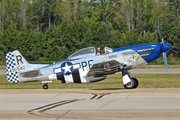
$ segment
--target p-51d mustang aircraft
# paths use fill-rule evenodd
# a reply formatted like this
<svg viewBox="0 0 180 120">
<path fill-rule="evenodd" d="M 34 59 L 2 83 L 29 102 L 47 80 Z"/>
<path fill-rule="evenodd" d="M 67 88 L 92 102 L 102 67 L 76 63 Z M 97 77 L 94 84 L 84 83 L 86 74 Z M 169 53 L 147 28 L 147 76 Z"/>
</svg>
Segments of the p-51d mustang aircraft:
<svg viewBox="0 0 180 120">
<path fill-rule="evenodd" d="M 154 61 L 161 57 L 162 54 L 163 56 L 167 72 L 167 66 L 166 55 L 165 53 L 171 49 L 171 45 L 163 43 L 163 38 L 162 38 L 160 43 L 154 43 L 137 45 L 125 47 L 117 48 L 113 49 L 105 46 L 105 55 L 96 56 L 96 52 L 95 47 L 89 47 L 79 50 L 73 54 L 69 56 L 66 60 L 62 61 L 49 65 L 33 64 L 29 64 L 25 59 L 20 53 L 20 52 L 16 50 L 12 52 L 6 53 L 6 61 L 7 77 L 8 81 L 13 83 L 32 82 L 40 81 L 44 84 L 42 89 L 48 89 L 48 83 L 50 83 L 54 80 L 60 80 L 64 83 L 88 83 L 100 81 L 105 79 L 106 75 L 113 74 L 117 72 L 122 72 L 124 88 L 128 89 L 132 89 L 138 87 L 138 80 L 132 76 L 128 70 L 136 68 Z"/>
</svg>

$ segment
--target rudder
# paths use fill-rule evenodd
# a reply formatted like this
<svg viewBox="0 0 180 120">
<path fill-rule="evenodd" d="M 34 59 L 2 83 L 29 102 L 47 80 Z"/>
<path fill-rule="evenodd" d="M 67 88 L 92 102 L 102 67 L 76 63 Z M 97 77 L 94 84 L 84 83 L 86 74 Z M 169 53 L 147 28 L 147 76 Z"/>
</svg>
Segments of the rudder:
<svg viewBox="0 0 180 120">
<path fill-rule="evenodd" d="M 21 54 L 19 51 L 15 50 L 15 51 L 7 53 L 6 56 L 6 66 L 7 80 L 12 83 L 16 83 L 20 82 L 20 80 L 19 75 L 18 75 L 20 71 L 24 71 L 29 69 L 28 68 L 29 64 Z"/>
</svg>

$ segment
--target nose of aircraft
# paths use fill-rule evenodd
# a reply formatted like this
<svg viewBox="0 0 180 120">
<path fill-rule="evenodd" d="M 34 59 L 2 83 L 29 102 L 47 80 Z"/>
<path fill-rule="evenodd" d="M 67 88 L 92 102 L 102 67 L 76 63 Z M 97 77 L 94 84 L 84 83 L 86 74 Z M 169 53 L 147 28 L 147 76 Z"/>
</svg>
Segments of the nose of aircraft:
<svg viewBox="0 0 180 120">
<path fill-rule="evenodd" d="M 164 43 L 163 50 L 163 52 L 166 52 L 170 50 L 171 49 L 171 45 Z"/>
</svg>

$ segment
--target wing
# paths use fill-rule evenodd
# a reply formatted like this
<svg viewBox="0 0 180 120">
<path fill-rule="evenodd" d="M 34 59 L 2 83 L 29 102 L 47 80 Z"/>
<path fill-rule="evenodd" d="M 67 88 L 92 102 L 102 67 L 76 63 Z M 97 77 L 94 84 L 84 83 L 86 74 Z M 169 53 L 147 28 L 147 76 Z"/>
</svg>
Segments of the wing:
<svg viewBox="0 0 180 120">
<path fill-rule="evenodd" d="M 20 76 L 25 77 L 37 77 L 39 75 L 39 71 L 41 70 L 37 69 L 36 70 L 32 70 L 23 72 L 20 73 Z"/>
<path fill-rule="evenodd" d="M 107 61 L 95 64 L 93 64 L 93 65 L 90 69 L 90 70 L 87 74 L 86 76 L 91 76 L 91 75 L 95 76 L 104 75 L 112 74 L 117 72 L 121 69 L 119 69 L 121 65 L 122 66 L 128 68 L 133 66 L 133 64 L 129 62 L 124 63 L 116 61 L 117 60 L 110 60 L 112 61 Z"/>
</svg>

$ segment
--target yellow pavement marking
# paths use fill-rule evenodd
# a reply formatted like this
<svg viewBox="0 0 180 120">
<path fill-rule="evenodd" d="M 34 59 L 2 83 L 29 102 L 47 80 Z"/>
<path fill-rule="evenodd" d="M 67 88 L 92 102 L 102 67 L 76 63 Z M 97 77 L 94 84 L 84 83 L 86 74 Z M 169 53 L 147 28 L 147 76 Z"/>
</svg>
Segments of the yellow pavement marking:
<svg viewBox="0 0 180 120">
<path fill-rule="evenodd" d="M 61 116 L 52 115 L 44 113 L 46 111 L 55 107 L 69 103 L 82 100 L 86 100 L 84 99 L 75 99 L 73 100 L 68 100 L 54 103 L 40 107 L 29 111 L 27 113 L 23 113 L 10 115 L 8 116 L 14 116 L 18 115 L 31 114 L 40 116 L 49 117 L 54 117 L 52 118 L 56 117 L 56 118 Z M 99 99 L 103 97 L 104 95 L 111 94 L 109 93 L 91 93 L 95 95 L 91 98 L 89 99 Z"/>
<path fill-rule="evenodd" d="M 84 99 L 76 99 L 74 100 L 69 100 L 56 103 L 55 103 L 48 105 L 47 105 L 43 107 L 38 108 L 34 110 L 28 111 L 29 114 L 40 115 L 38 116 L 52 117 L 60 117 L 58 116 L 51 115 L 49 114 L 45 114 L 44 112 L 49 109 L 59 106 L 64 104 L 69 103 L 76 101 L 82 100 Z"/>
<path fill-rule="evenodd" d="M 92 93 L 96 96 L 94 96 L 90 99 L 99 99 L 105 95 L 109 94 L 111 93 L 103 93 L 97 94 L 99 93 Z"/>
</svg>

